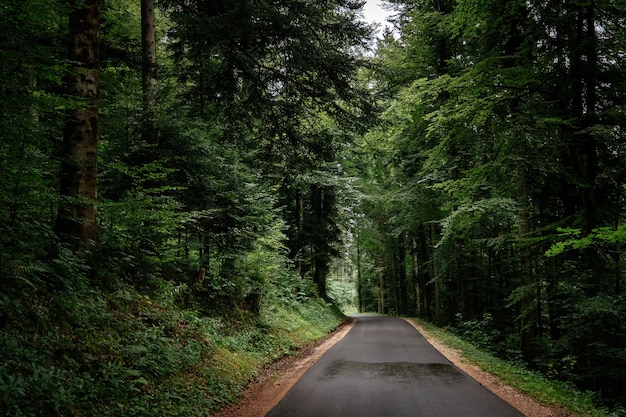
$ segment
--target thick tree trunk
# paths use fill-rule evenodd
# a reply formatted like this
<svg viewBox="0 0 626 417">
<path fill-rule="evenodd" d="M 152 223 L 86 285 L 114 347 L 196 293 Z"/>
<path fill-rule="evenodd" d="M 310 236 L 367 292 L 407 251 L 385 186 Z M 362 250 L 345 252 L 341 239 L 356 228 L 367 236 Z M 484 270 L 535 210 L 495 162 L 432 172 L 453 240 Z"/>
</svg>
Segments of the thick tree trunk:
<svg viewBox="0 0 626 417">
<path fill-rule="evenodd" d="M 67 93 L 76 99 L 76 107 L 69 111 L 64 133 L 64 144 L 60 183 L 60 191 L 62 198 L 59 207 L 55 229 L 59 236 L 77 251 L 83 251 L 98 240 L 98 231 L 96 213 L 98 128 L 99 116 L 98 112 L 99 76 L 99 38 L 100 0 L 82 0 L 70 14 L 69 25 L 68 60 L 71 64 L 67 78 Z"/>
</svg>

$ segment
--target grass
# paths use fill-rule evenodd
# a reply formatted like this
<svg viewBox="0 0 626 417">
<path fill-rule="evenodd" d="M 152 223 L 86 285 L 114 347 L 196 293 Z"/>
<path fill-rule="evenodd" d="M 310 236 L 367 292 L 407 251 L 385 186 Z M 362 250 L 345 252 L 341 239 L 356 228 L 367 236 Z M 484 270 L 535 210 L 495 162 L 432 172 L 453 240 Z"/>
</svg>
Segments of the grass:
<svg viewBox="0 0 626 417">
<path fill-rule="evenodd" d="M 245 387 L 263 367 L 284 356 L 294 354 L 303 346 L 313 343 L 327 335 L 343 321 L 344 317 L 337 315 L 335 311 L 323 301 L 315 298 L 311 298 L 297 303 L 287 303 L 274 300 L 264 308 L 259 318 L 237 322 L 223 322 L 218 326 L 220 331 L 211 331 L 216 323 L 211 323 L 204 328 L 211 345 L 215 347 L 216 353 L 207 368 L 211 376 L 211 395 L 216 403 L 220 406 L 233 403 Z"/>
<path fill-rule="evenodd" d="M 564 408 L 570 415 L 578 417 L 622 417 L 626 414 L 622 409 L 611 412 L 598 407 L 594 402 L 594 397 L 592 393 L 579 391 L 569 384 L 548 379 L 541 375 L 524 368 L 522 365 L 513 363 L 497 358 L 452 334 L 445 329 L 437 327 L 432 324 L 420 319 L 413 319 L 431 336 L 446 346 L 461 352 L 465 361 L 479 367 L 485 371 L 498 377 L 502 382 L 519 390 L 538 400 L 542 404 Z"/>
</svg>

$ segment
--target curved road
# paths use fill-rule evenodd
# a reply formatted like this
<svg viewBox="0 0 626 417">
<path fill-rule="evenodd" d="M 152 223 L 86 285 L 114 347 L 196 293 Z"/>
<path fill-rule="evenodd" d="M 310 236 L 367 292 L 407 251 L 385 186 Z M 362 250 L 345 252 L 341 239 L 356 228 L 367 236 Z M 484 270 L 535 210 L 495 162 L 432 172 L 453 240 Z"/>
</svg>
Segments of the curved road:
<svg viewBox="0 0 626 417">
<path fill-rule="evenodd" d="M 427 342 L 419 332 L 402 319 L 387 317 L 357 315 L 357 322 L 347 335 L 312 366 L 275 407 L 268 413 L 267 417 L 490 417 L 524 417 L 521 413 L 454 366 Z"/>
</svg>

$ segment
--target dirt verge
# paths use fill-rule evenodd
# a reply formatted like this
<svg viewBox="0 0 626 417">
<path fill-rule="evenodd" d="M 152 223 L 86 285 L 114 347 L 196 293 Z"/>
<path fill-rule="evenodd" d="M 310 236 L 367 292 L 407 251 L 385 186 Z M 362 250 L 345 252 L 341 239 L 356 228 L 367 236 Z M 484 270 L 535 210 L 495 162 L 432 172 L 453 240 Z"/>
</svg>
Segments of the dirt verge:
<svg viewBox="0 0 626 417">
<path fill-rule="evenodd" d="M 314 345 L 305 348 L 293 356 L 285 357 L 275 362 L 260 372 L 255 379 L 246 388 L 238 403 L 226 408 L 213 416 L 216 417 L 263 417 L 276 405 L 307 370 L 329 349 L 343 338 L 353 326 L 355 319 L 341 325 L 326 337 Z"/>
</svg>

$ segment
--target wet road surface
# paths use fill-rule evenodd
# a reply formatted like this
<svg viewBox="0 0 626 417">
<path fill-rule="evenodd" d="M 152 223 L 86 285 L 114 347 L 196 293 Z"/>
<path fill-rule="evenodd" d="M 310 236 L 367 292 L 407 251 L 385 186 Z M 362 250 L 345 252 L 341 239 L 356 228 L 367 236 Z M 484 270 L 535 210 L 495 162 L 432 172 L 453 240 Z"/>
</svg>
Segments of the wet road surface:
<svg viewBox="0 0 626 417">
<path fill-rule="evenodd" d="M 521 413 L 453 365 L 427 342 L 419 332 L 402 319 L 387 317 L 357 315 L 357 322 L 349 333 L 306 372 L 279 403 L 268 413 L 267 417 L 486 417 L 524 417 Z"/>
</svg>

